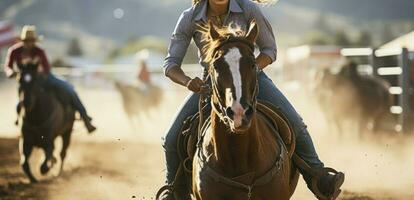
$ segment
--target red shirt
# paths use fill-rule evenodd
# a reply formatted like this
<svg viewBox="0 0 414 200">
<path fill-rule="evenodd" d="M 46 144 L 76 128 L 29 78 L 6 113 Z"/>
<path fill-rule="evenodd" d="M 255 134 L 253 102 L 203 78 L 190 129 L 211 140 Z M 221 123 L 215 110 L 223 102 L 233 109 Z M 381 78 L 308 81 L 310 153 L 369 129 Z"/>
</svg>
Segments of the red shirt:
<svg viewBox="0 0 414 200">
<path fill-rule="evenodd" d="M 13 66 L 15 62 L 19 68 L 20 68 L 27 64 L 37 64 L 39 68 L 37 70 L 41 72 L 47 74 L 50 72 L 51 67 L 43 49 L 37 46 L 36 46 L 29 52 L 23 48 L 23 42 L 19 42 L 8 49 L 7 55 L 6 57 L 4 69 L 12 69 L 13 71 Z"/>
<path fill-rule="evenodd" d="M 150 75 L 150 74 L 147 68 L 145 63 L 142 63 L 142 65 L 139 72 L 138 77 L 138 79 L 144 83 L 148 83 L 147 84 L 151 82 Z"/>
</svg>

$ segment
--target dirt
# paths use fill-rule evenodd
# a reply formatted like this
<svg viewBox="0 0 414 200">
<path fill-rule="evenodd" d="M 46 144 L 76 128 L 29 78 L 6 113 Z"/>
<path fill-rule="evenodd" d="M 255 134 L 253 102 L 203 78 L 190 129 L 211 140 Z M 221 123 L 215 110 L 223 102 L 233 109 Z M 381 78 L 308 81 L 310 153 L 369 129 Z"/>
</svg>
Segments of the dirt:
<svg viewBox="0 0 414 200">
<path fill-rule="evenodd" d="M 74 199 L 87 200 L 148 199 L 153 199 L 155 193 L 157 189 L 162 184 L 163 168 L 163 156 L 159 146 L 152 143 L 123 141 L 117 140 L 110 142 L 93 142 L 76 140 L 72 143 L 67 161 L 63 172 L 59 177 L 34 184 L 29 183 L 19 166 L 18 139 L 0 139 L 0 199 L 5 200 L 18 200 L 22 199 L 45 200 L 70 200 Z M 414 196 L 406 196 L 382 190 L 361 192 L 352 192 L 345 190 L 339 199 L 346 200 L 380 200 L 413 199 Z M 301 183 L 293 199 L 314 199 Z"/>
<path fill-rule="evenodd" d="M 104 200 L 109 199 L 150 199 L 162 182 L 162 156 L 159 150 L 159 146 L 152 144 L 119 141 L 111 142 L 100 142 L 98 143 L 74 141 L 72 145 L 68 159 L 63 172 L 58 178 L 42 181 L 39 183 L 32 184 L 28 182 L 19 165 L 18 143 L 17 139 L 0 139 L 0 199 L 10 200 L 29 199 L 58 199 L 62 200 L 79 199 L 100 199 Z"/>
<path fill-rule="evenodd" d="M 14 108 L 16 97 L 13 84 L 2 84 L 0 88 L 0 93 L 11 97 L 0 100 L 0 154 L 0 200 L 108 200 L 131 199 L 153 199 L 155 192 L 163 183 L 163 177 L 165 172 L 163 151 L 161 146 L 163 134 L 185 96 L 185 92 L 168 91 L 167 98 L 158 110 L 154 110 L 148 117 L 138 119 L 139 123 L 134 130 L 122 110 L 122 105 L 118 94 L 111 90 L 79 88 L 79 93 L 98 127 L 98 133 L 88 136 L 80 122 L 76 123 L 64 170 L 59 177 L 45 180 L 35 184 L 30 184 L 24 175 L 19 165 L 18 141 L 19 129 L 13 125 L 14 119 Z M 285 90 L 295 106 L 302 115 L 309 129 L 320 157 L 326 164 L 344 172 L 346 176 L 346 180 L 343 186 L 344 190 L 339 199 L 344 200 L 414 200 L 414 175 L 413 138 L 399 135 L 390 135 L 383 138 L 377 137 L 371 137 L 361 140 L 352 136 L 354 132 L 350 131 L 343 137 L 329 131 L 321 113 L 308 98 L 304 98 L 300 93 Z M 292 200 L 306 200 L 315 199 L 301 179 Z"/>
</svg>

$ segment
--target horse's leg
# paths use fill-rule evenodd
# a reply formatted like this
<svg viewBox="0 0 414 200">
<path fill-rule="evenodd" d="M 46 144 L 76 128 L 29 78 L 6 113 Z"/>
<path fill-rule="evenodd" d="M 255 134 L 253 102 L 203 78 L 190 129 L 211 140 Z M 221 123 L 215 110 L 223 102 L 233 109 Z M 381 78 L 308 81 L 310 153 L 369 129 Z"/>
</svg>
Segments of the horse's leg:
<svg viewBox="0 0 414 200">
<path fill-rule="evenodd" d="M 44 149 L 45 153 L 45 159 L 41 166 L 41 170 L 40 170 L 42 175 L 46 174 L 50 169 L 55 164 L 56 160 L 57 159 L 53 158 L 54 142 L 52 139 L 47 139 L 46 143 L 43 149 Z"/>
<path fill-rule="evenodd" d="M 66 132 L 62 137 L 63 142 L 62 149 L 60 154 L 61 160 L 61 167 L 60 171 L 64 170 L 63 169 L 64 162 L 67 152 L 68 147 L 69 147 L 71 136 L 71 131 L 73 130 L 70 130 Z"/>
<path fill-rule="evenodd" d="M 34 183 L 38 181 L 34 178 L 34 177 L 30 169 L 29 162 L 29 158 L 33 149 L 33 145 L 23 138 L 20 139 L 20 144 L 22 152 L 21 159 L 21 165 L 23 169 L 23 170 L 28 177 L 30 181 L 30 182 Z"/>
</svg>

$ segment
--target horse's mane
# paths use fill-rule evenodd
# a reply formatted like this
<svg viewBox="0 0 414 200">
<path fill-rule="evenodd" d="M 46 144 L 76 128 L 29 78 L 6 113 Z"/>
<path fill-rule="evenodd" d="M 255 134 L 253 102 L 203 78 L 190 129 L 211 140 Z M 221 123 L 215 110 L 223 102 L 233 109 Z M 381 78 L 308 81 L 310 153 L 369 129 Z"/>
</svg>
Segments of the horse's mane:
<svg viewBox="0 0 414 200">
<path fill-rule="evenodd" d="M 210 29 L 211 23 L 205 23 L 201 24 L 197 24 L 197 31 L 201 33 L 202 35 L 202 42 L 205 42 L 206 45 L 201 49 L 201 54 L 205 55 L 203 61 L 210 64 L 212 61 L 214 57 L 215 50 L 225 42 L 229 40 L 230 39 L 234 41 L 234 40 L 238 40 L 243 41 L 246 43 L 251 43 L 247 41 L 246 40 L 245 36 L 246 38 L 247 31 L 242 29 L 241 27 L 235 24 L 231 24 L 228 26 L 218 27 L 214 27 L 216 31 L 220 36 L 220 39 L 215 40 L 211 37 L 210 33 Z"/>
</svg>

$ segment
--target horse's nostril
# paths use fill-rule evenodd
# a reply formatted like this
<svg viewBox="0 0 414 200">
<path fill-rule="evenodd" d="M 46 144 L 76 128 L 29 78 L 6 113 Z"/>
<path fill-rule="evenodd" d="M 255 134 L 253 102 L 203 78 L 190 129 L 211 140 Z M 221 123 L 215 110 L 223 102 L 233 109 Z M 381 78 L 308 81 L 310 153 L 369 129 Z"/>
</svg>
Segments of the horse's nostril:
<svg viewBox="0 0 414 200">
<path fill-rule="evenodd" d="M 226 115 L 231 118 L 233 118 L 234 114 L 234 112 L 231 107 L 228 107 L 226 110 Z"/>
<path fill-rule="evenodd" d="M 251 116 L 253 114 L 253 110 L 254 111 L 252 106 L 248 106 L 248 107 L 245 112 L 246 117 L 247 116 Z"/>
</svg>

